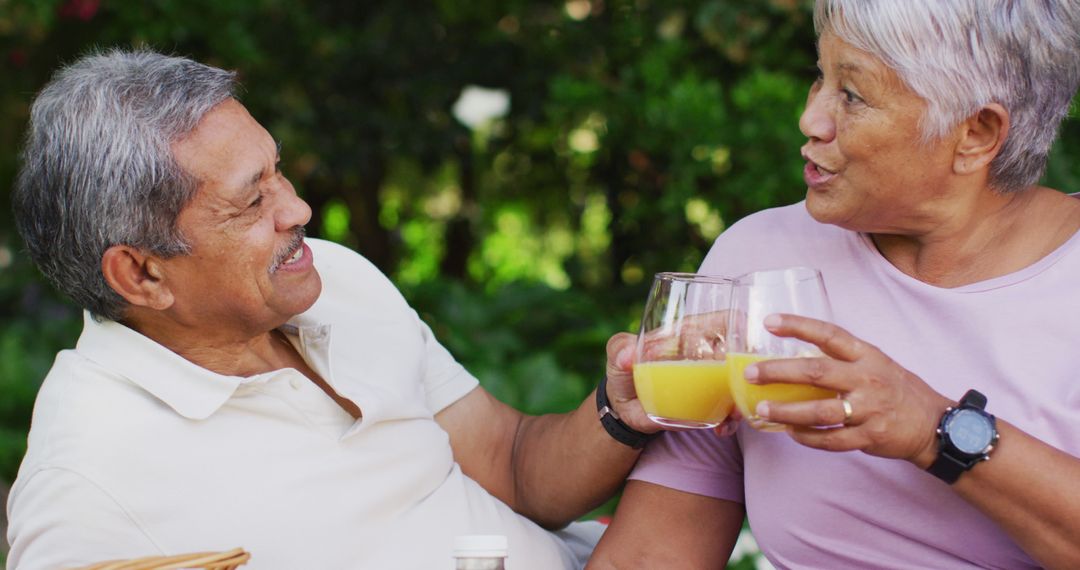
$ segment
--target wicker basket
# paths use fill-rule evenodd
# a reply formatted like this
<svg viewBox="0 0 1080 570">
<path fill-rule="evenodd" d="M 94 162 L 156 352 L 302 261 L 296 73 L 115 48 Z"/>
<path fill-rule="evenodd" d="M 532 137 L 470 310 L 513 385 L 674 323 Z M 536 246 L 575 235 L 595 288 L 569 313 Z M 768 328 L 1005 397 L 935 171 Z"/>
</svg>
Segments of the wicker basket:
<svg viewBox="0 0 1080 570">
<path fill-rule="evenodd" d="M 206 552 L 169 556 L 153 556 L 135 559 L 107 561 L 79 568 L 75 570 L 163 570 L 186 569 L 211 570 L 233 570 L 245 564 L 250 559 L 250 554 L 241 548 L 237 548 L 224 552 Z"/>
</svg>

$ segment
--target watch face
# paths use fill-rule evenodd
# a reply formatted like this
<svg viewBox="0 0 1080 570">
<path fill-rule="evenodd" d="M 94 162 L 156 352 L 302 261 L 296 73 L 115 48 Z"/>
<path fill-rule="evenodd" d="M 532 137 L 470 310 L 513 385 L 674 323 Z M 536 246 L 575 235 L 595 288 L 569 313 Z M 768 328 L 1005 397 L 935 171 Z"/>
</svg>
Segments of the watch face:
<svg viewBox="0 0 1080 570">
<path fill-rule="evenodd" d="M 961 409 L 950 418 L 944 427 L 952 444 L 962 452 L 973 455 L 982 454 L 993 441 L 994 430 L 990 420 L 978 412 L 968 409 Z"/>
</svg>

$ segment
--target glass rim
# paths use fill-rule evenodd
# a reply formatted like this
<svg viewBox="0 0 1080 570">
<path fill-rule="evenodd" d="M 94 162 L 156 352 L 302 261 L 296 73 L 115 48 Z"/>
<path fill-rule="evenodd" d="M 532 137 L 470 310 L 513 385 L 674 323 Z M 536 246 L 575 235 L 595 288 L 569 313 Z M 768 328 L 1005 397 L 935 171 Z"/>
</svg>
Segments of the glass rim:
<svg viewBox="0 0 1080 570">
<path fill-rule="evenodd" d="M 654 281 L 676 281 L 695 282 L 725 284 L 732 284 L 735 280 L 731 278 L 714 275 L 688 272 L 658 272 L 654 274 Z"/>
<path fill-rule="evenodd" d="M 746 273 L 737 277 L 732 280 L 735 285 L 758 284 L 766 284 L 774 281 L 778 278 L 792 279 L 797 282 L 818 280 L 823 278 L 822 272 L 817 268 L 806 266 L 793 266 L 758 270 Z M 764 279 L 764 282 L 757 280 Z"/>
</svg>

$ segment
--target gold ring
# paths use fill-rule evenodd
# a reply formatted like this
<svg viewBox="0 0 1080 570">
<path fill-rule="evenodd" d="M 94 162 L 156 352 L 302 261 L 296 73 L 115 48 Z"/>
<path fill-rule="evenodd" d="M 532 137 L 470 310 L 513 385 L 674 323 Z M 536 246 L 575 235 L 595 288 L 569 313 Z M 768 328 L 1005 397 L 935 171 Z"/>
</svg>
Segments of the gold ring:
<svg viewBox="0 0 1080 570">
<path fill-rule="evenodd" d="M 853 409 L 851 404 L 848 399 L 842 397 L 841 401 L 843 408 L 844 415 L 843 420 L 843 425 L 848 425 L 853 415 Z"/>
</svg>

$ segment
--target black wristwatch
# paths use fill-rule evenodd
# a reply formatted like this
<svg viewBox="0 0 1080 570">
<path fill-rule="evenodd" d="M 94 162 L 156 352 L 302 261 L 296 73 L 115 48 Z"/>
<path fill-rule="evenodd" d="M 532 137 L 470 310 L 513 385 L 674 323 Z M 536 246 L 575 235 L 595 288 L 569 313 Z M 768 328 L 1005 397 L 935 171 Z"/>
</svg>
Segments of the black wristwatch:
<svg viewBox="0 0 1080 570">
<path fill-rule="evenodd" d="M 928 469 L 929 473 L 950 484 L 954 483 L 963 473 L 971 469 L 975 464 L 988 459 L 999 437 L 994 416 L 984 411 L 987 399 L 984 395 L 975 390 L 969 390 L 955 407 L 949 407 L 941 418 L 937 432 L 939 439 L 939 448 L 938 457 Z"/>
<path fill-rule="evenodd" d="M 600 422 L 609 435 L 617 441 L 634 449 L 642 449 L 648 441 L 656 437 L 659 433 L 647 434 L 634 429 L 622 422 L 611 406 L 606 391 L 606 376 L 604 376 L 597 387 L 596 400 Z"/>
</svg>

